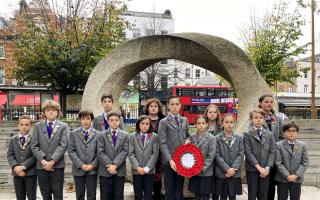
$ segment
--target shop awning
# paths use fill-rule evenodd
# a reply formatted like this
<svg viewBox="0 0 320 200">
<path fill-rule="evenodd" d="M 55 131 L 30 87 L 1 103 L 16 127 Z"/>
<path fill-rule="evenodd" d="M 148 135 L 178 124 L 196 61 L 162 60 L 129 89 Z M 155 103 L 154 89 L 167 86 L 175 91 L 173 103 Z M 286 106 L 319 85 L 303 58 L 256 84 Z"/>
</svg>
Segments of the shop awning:
<svg viewBox="0 0 320 200">
<path fill-rule="evenodd" d="M 16 106 L 27 106 L 40 105 L 40 96 L 36 95 L 36 96 L 32 94 L 28 95 L 30 94 L 17 94 L 19 95 L 15 95 L 14 99 L 11 104 L 11 105 Z"/>
</svg>

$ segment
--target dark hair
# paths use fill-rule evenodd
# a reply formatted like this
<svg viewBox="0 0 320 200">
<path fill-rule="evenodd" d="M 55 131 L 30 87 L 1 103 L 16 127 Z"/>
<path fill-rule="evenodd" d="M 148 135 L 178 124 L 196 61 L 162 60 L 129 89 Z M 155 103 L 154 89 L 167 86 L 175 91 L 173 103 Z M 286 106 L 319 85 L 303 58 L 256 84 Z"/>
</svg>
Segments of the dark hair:
<svg viewBox="0 0 320 200">
<path fill-rule="evenodd" d="M 170 100 L 174 99 L 178 99 L 180 103 L 180 98 L 177 96 L 170 96 L 167 101 L 167 104 L 169 104 Z"/>
<path fill-rule="evenodd" d="M 230 113 L 228 113 L 226 114 L 222 117 L 221 121 L 223 124 L 223 122 L 225 118 L 230 116 L 230 118 L 231 116 L 234 121 L 234 118 L 232 114 Z"/>
<path fill-rule="evenodd" d="M 85 117 L 89 116 L 92 122 L 93 118 L 94 120 L 94 115 L 92 111 L 90 110 L 80 110 L 78 114 L 78 118 L 81 120 L 84 116 Z"/>
<path fill-rule="evenodd" d="M 198 115 L 195 119 L 195 125 L 199 119 L 205 119 L 205 122 L 208 123 L 208 118 L 206 116 L 202 115 Z"/>
<path fill-rule="evenodd" d="M 117 112 L 110 112 L 109 114 L 108 112 L 107 119 L 109 119 L 109 118 L 114 116 L 119 118 L 120 119 L 121 118 L 121 114 L 120 114 Z"/>
<path fill-rule="evenodd" d="M 157 114 L 159 119 L 161 119 L 165 117 L 162 111 L 162 104 L 159 100 L 155 98 L 150 98 L 152 99 L 148 99 L 144 109 L 145 115 L 149 115 L 149 107 L 152 103 L 156 103 L 158 107 L 158 114 Z"/>
<path fill-rule="evenodd" d="M 210 108 L 215 108 L 217 112 L 216 124 L 217 128 L 221 128 L 221 114 L 217 105 L 212 104 L 208 106 L 207 105 L 207 109 L 206 107 L 204 114 L 206 118 L 207 117 L 208 119 L 207 115 Z M 208 121 L 209 123 L 209 118 Z"/>
<path fill-rule="evenodd" d="M 293 122 L 289 122 L 285 124 L 282 126 L 282 131 L 284 132 L 289 129 L 291 128 L 295 128 L 297 131 L 298 133 L 299 131 L 299 126 Z"/>
<path fill-rule="evenodd" d="M 273 99 L 274 99 L 273 95 L 271 94 L 266 94 L 262 95 L 259 99 L 259 108 L 261 108 L 260 103 L 262 103 L 262 102 L 265 98 L 270 97 Z M 276 112 L 272 109 L 271 108 L 271 113 L 273 114 Z"/>
<path fill-rule="evenodd" d="M 253 117 L 253 113 L 258 113 L 264 116 L 263 117 L 267 116 L 266 115 L 265 111 L 263 109 L 259 108 L 257 108 L 253 109 L 250 113 L 250 119 L 254 118 Z"/>
<path fill-rule="evenodd" d="M 114 100 L 113 99 L 113 96 L 110 94 L 103 94 L 101 97 L 101 102 L 105 99 L 107 98 L 111 100 L 113 104 Z"/>
<path fill-rule="evenodd" d="M 151 118 L 147 115 L 143 115 L 141 116 L 137 119 L 136 126 L 136 132 L 139 133 L 140 133 L 140 127 L 139 126 L 142 121 L 148 119 L 149 121 L 150 122 L 151 122 Z M 150 126 L 148 131 L 146 132 L 151 133 L 151 126 Z"/>
<path fill-rule="evenodd" d="M 26 119 L 30 121 L 30 124 L 32 124 L 32 120 L 31 120 L 30 116 L 26 115 L 23 115 L 19 117 L 18 120 L 18 124 L 20 121 L 21 120 Z"/>
</svg>

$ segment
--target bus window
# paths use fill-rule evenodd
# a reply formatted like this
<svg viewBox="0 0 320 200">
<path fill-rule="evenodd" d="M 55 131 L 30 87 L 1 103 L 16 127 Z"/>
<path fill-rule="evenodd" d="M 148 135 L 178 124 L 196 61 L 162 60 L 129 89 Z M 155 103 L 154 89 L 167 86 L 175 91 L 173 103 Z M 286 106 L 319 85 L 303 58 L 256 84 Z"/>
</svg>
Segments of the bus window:
<svg viewBox="0 0 320 200">
<path fill-rule="evenodd" d="M 227 106 L 225 105 L 219 105 L 218 108 L 221 114 L 222 113 L 227 113 Z"/>
<path fill-rule="evenodd" d="M 189 113 L 190 108 L 191 107 L 187 105 L 183 105 L 183 111 L 188 111 Z"/>
<path fill-rule="evenodd" d="M 207 92 L 206 89 L 199 89 L 195 90 L 195 96 L 207 96 Z"/>
<path fill-rule="evenodd" d="M 215 89 L 215 96 L 220 97 L 227 97 L 228 95 L 228 91 L 225 89 Z"/>
<path fill-rule="evenodd" d="M 208 96 L 215 96 L 215 89 L 208 89 Z"/>
</svg>

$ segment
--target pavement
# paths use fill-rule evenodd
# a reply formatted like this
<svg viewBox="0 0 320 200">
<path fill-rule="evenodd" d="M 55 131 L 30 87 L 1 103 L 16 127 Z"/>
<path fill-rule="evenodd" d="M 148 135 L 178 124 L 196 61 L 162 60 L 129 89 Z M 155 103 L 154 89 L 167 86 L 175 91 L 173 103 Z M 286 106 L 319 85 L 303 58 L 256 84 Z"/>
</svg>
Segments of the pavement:
<svg viewBox="0 0 320 200">
<path fill-rule="evenodd" d="M 306 200 L 319 199 L 320 195 L 320 189 L 312 186 L 302 186 L 302 192 L 301 199 L 299 200 Z M 1 189 L 0 194 L 0 200 L 15 200 L 15 193 L 13 189 Z M 125 184 L 124 193 L 124 199 L 127 200 L 132 200 L 134 199 L 133 188 L 131 183 L 127 183 Z M 248 199 L 247 194 L 247 185 L 243 184 L 243 195 L 237 196 L 237 200 L 244 200 Z M 73 192 L 69 193 L 65 191 L 64 194 L 64 199 L 67 200 L 72 200 L 76 199 L 75 194 L 75 192 Z M 100 198 L 100 193 L 99 186 L 98 184 L 97 193 L 97 199 L 99 200 Z M 38 199 L 42 199 L 40 192 L 38 187 L 37 198 Z"/>
</svg>

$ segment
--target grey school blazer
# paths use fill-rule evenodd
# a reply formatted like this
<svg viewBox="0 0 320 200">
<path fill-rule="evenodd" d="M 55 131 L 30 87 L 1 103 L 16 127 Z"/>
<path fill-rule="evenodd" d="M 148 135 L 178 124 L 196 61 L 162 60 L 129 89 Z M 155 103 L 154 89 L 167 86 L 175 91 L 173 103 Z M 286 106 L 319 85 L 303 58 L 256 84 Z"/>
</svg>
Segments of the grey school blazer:
<svg viewBox="0 0 320 200">
<path fill-rule="evenodd" d="M 93 128 L 101 132 L 104 131 L 105 131 L 104 120 L 104 114 L 100 115 L 94 118 L 93 123 Z M 123 119 L 121 116 L 119 128 L 122 130 L 125 130 L 125 125 L 123 121 Z"/>
<path fill-rule="evenodd" d="M 231 140 L 231 144 L 229 145 L 224 141 L 225 133 L 222 131 L 216 136 L 217 140 L 217 149 L 215 161 L 216 165 L 214 169 L 215 169 L 215 176 L 222 179 L 225 178 L 226 171 L 230 168 L 234 168 L 238 170 L 237 171 L 236 174 L 232 177 L 237 178 L 241 177 L 240 176 L 241 170 L 241 164 L 243 160 L 244 156 L 244 149 L 243 140 L 242 136 L 239 135 L 234 132 L 233 133 L 233 140 Z"/>
<path fill-rule="evenodd" d="M 87 141 L 84 138 L 83 132 L 81 127 L 79 127 L 71 132 L 69 135 L 68 152 L 70 158 L 72 162 L 72 171 L 73 175 L 78 176 L 82 176 L 86 174 L 87 172 L 89 175 L 96 174 L 97 174 L 98 165 L 97 150 L 97 145 L 100 132 L 92 128 L 89 134 Z M 85 164 L 90 164 L 94 166 L 94 169 L 88 172 L 85 171 L 81 169 L 81 166 Z"/>
<path fill-rule="evenodd" d="M 118 176 L 122 177 L 126 175 L 126 160 L 128 153 L 128 148 L 129 144 L 128 140 L 129 136 L 125 131 L 120 130 L 118 133 L 115 148 L 113 144 L 111 130 L 110 128 L 103 132 L 102 132 L 98 140 L 98 148 L 97 152 L 98 152 L 99 167 L 98 172 L 100 176 L 109 177 L 113 176 L 107 171 L 106 166 L 108 165 L 115 164 L 117 167 L 117 176 Z"/>
<path fill-rule="evenodd" d="M 159 153 L 159 139 L 157 134 L 153 133 L 148 134 L 148 135 L 145 141 L 145 145 L 142 144 L 141 137 L 140 133 L 135 133 L 131 135 L 130 134 L 129 143 L 129 158 L 132 168 L 132 174 L 138 175 L 136 168 L 139 167 L 148 167 L 150 170 L 148 174 L 155 174 L 155 165 L 157 161 Z"/>
<path fill-rule="evenodd" d="M 288 183 L 287 179 L 286 177 L 293 174 L 297 175 L 299 177 L 296 181 L 296 183 L 302 183 L 303 181 L 304 174 L 309 164 L 309 161 L 307 148 L 306 144 L 301 141 L 297 140 L 295 142 L 293 152 L 291 148 L 291 147 L 286 139 L 282 141 L 281 141 L 276 144 L 276 159 L 275 164 L 277 168 L 275 179 L 276 180 L 283 183 Z"/>
<path fill-rule="evenodd" d="M 192 144 L 195 144 L 201 151 L 204 158 L 204 165 L 199 175 L 200 176 L 212 176 L 213 174 L 213 170 L 214 160 L 216 153 L 216 138 L 212 135 L 207 132 L 206 132 L 204 136 L 197 142 L 196 141 L 196 135 L 197 134 L 191 135 L 190 139 Z"/>
<path fill-rule="evenodd" d="M 258 172 L 256 168 L 255 169 L 255 164 L 260 164 L 260 166 L 264 168 L 267 167 L 273 167 L 275 159 L 275 141 L 273 135 L 273 134 L 263 127 L 262 128 L 262 133 L 263 137 L 262 142 L 260 141 L 258 136 L 256 132 L 252 126 L 247 133 L 246 131 L 243 138 L 244 142 L 244 143 L 246 162 L 246 170 L 249 171 Z"/>
<path fill-rule="evenodd" d="M 13 170 L 14 167 L 18 165 L 23 166 L 26 168 L 25 172 L 27 176 L 31 176 L 36 175 L 36 159 L 33 155 L 31 151 L 30 145 L 32 140 L 32 136 L 31 133 L 29 133 L 25 143 L 22 147 L 20 143 L 19 137 L 20 136 L 16 135 L 10 138 L 8 149 L 7 152 L 7 159 L 9 164 L 12 169 L 12 174 L 13 176 L 17 176 L 17 175 Z"/>
<path fill-rule="evenodd" d="M 31 149 L 34 155 L 38 161 L 37 164 L 37 169 L 43 169 L 41 164 L 41 160 L 44 159 L 48 161 L 53 160 L 57 163 L 52 168 L 64 168 L 65 166 L 64 155 L 66 151 L 68 142 L 68 127 L 66 123 L 57 120 L 52 134 L 50 140 L 47 133 L 47 128 L 46 121 L 41 121 L 35 124 L 33 131 L 33 139 L 31 145 Z"/>
<path fill-rule="evenodd" d="M 160 150 L 162 154 L 162 163 L 168 165 L 170 160 L 172 160 L 172 156 L 176 148 L 180 146 L 181 145 L 185 144 L 186 140 L 190 137 L 189 130 L 189 126 L 187 120 L 187 118 L 180 116 L 179 117 L 179 121 L 180 123 L 178 127 L 173 117 L 169 114 L 168 116 L 161 120 L 160 121 L 158 129 L 158 133 L 160 140 Z"/>
</svg>

